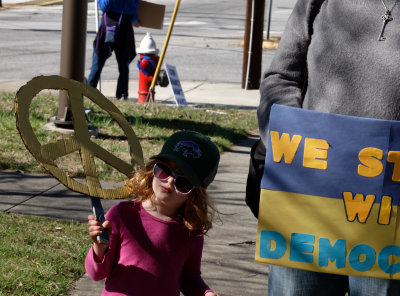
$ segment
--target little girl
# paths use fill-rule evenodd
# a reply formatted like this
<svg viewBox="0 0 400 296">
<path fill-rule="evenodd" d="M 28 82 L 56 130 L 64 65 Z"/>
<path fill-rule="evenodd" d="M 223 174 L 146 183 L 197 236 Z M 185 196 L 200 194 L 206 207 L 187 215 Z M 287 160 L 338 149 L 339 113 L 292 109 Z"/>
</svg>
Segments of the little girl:
<svg viewBox="0 0 400 296">
<path fill-rule="evenodd" d="M 211 215 L 208 211 L 209 203 L 206 187 L 213 181 L 216 174 L 220 157 L 218 149 L 205 135 L 191 131 L 183 131 L 173 134 L 165 143 L 159 155 L 153 156 L 151 161 L 141 170 L 137 171 L 129 183 L 134 197 L 132 201 L 121 202 L 112 207 L 106 214 L 106 220 L 101 226 L 91 214 L 88 218 L 89 232 L 93 244 L 87 255 L 85 262 L 86 271 L 92 280 L 97 281 L 106 279 L 102 295 L 179 296 L 181 291 L 184 295 L 217 296 L 202 279 L 200 269 L 204 235 L 212 226 Z M 105 229 L 109 234 L 110 240 L 108 245 L 98 243 L 96 237 Z"/>
</svg>

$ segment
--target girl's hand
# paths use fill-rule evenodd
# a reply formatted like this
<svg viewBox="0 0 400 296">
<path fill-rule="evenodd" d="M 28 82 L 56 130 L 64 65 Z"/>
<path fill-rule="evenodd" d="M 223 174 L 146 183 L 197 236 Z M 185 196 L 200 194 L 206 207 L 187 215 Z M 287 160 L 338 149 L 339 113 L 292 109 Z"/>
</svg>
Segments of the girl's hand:
<svg viewBox="0 0 400 296">
<path fill-rule="evenodd" d="M 106 221 L 101 225 L 96 219 L 93 215 L 89 215 L 88 218 L 88 225 L 89 235 L 93 242 L 93 249 L 96 261 L 101 261 L 103 258 L 106 251 L 108 247 L 108 244 L 100 243 L 97 240 L 97 236 L 101 234 L 103 230 L 104 230 L 108 231 L 109 237 L 111 236 L 111 232 L 112 226 L 110 222 Z"/>
<path fill-rule="evenodd" d="M 220 295 L 213 292 L 208 292 L 204 295 L 207 296 L 218 296 Z"/>
</svg>

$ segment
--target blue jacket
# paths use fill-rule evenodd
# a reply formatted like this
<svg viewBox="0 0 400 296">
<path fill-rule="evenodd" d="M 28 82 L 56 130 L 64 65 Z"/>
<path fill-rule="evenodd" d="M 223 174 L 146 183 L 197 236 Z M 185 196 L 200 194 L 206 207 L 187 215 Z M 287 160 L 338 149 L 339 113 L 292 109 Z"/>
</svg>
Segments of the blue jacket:
<svg viewBox="0 0 400 296">
<path fill-rule="evenodd" d="M 125 14 L 132 15 L 132 22 L 133 24 L 137 23 L 138 19 L 137 10 L 140 0 L 98 0 L 98 5 L 100 9 L 104 12 L 113 11 L 111 12 L 119 13 L 119 14 L 123 12 Z"/>
</svg>

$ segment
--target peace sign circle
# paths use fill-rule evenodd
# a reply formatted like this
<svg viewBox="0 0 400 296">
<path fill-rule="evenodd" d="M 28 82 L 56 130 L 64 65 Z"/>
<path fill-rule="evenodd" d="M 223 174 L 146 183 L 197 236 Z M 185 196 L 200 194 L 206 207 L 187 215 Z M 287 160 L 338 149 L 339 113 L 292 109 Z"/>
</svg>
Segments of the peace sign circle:
<svg viewBox="0 0 400 296">
<path fill-rule="evenodd" d="M 91 196 L 106 199 L 125 198 L 129 196 L 131 192 L 126 184 L 117 188 L 111 189 L 102 188 L 97 173 L 94 159 L 98 158 L 128 177 L 132 176 L 136 168 L 143 165 L 143 152 L 137 137 L 130 125 L 119 109 L 104 96 L 101 92 L 94 88 L 79 82 L 59 76 L 40 76 L 34 78 L 25 85 L 20 88 L 15 97 L 15 112 L 17 128 L 26 147 L 40 164 L 59 181 L 70 189 Z M 29 108 L 34 97 L 44 89 L 66 90 L 70 99 L 71 111 L 73 119 L 74 135 L 67 139 L 41 145 L 36 136 L 29 121 Z M 118 124 L 126 135 L 130 150 L 131 164 L 127 163 L 105 149 L 99 146 L 91 140 L 83 104 L 83 96 L 88 98 L 109 114 Z M 86 179 L 86 183 L 77 182 L 58 167 L 54 160 L 79 150 Z"/>
</svg>

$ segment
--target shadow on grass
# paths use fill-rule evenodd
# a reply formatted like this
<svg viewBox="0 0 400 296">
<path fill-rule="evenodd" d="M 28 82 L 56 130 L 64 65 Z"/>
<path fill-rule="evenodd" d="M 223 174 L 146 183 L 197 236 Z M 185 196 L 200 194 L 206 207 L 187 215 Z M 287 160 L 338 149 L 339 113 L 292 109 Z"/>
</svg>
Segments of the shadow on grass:
<svg viewBox="0 0 400 296">
<path fill-rule="evenodd" d="M 0 170 L 7 170 L 11 169 L 17 171 L 19 171 L 28 172 L 32 170 L 34 166 L 38 166 L 38 164 L 27 163 L 23 162 L 19 162 L 18 159 L 15 159 L 7 163 L 2 161 L 0 161 Z M 43 171 L 39 173 L 43 173 L 46 171 L 42 170 Z"/>
<path fill-rule="evenodd" d="M 232 128 L 226 128 L 214 123 L 206 123 L 182 119 L 149 118 L 145 118 L 141 116 L 136 117 L 134 116 L 127 116 L 126 119 L 132 126 L 134 130 L 140 128 L 141 125 L 146 125 L 154 127 L 170 129 L 171 130 L 191 130 L 199 132 L 210 137 L 219 137 L 227 140 L 232 143 L 234 143 L 247 137 L 248 135 L 246 131 Z M 124 136 L 113 136 L 101 133 L 97 136 L 101 139 L 110 139 L 123 141 L 128 139 Z M 165 141 L 169 135 L 165 136 L 155 137 L 138 137 L 140 139 Z M 96 116 L 96 122 L 101 122 L 108 118 L 105 116 Z M 225 151 L 231 147 L 220 146 L 221 151 Z"/>
</svg>

